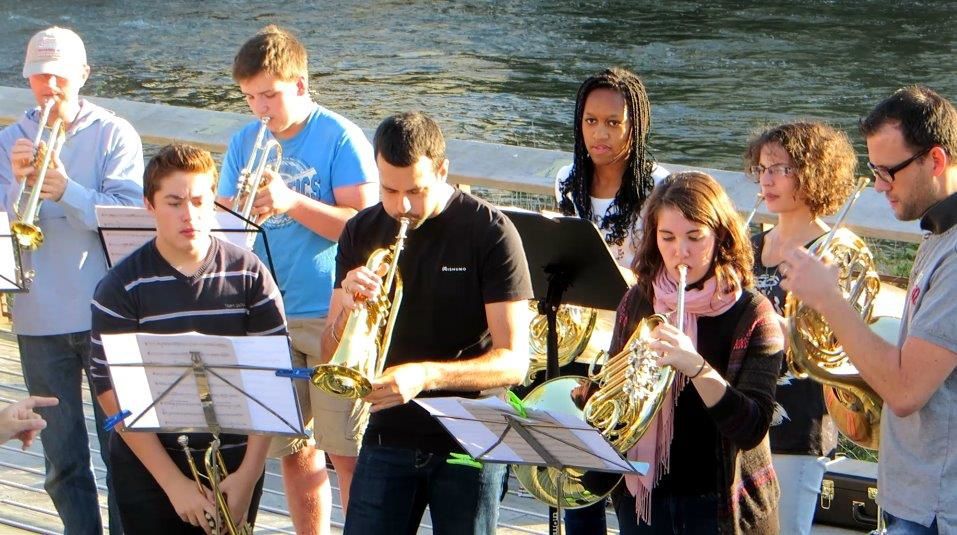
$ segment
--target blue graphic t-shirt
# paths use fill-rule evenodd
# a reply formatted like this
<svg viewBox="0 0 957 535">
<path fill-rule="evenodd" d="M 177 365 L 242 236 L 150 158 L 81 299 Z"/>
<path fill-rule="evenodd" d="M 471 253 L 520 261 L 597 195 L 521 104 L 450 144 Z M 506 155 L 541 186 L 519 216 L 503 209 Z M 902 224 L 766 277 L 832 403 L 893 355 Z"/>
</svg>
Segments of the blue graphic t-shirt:
<svg viewBox="0 0 957 535">
<path fill-rule="evenodd" d="M 295 137 L 281 142 L 283 157 L 279 173 L 289 188 L 301 194 L 328 204 L 335 204 L 334 189 L 343 187 L 379 181 L 371 145 L 359 127 L 343 117 L 316 104 L 303 129 Z M 262 225 L 266 232 L 276 279 L 283 294 L 287 318 L 314 318 L 327 316 L 335 271 L 336 243 L 313 232 L 286 214 L 270 217 Z M 218 190 L 219 196 L 232 197 L 236 192 L 236 183 L 250 153 L 260 125 L 260 121 L 254 121 L 233 136 L 224 159 Z M 267 263 L 267 258 L 262 238 L 255 243 L 255 252 Z"/>
</svg>

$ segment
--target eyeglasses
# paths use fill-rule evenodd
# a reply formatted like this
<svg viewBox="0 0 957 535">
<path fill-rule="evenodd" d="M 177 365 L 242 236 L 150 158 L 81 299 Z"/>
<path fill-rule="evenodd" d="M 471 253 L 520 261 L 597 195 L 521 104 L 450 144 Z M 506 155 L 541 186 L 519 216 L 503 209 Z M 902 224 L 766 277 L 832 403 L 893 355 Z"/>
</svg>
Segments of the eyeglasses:
<svg viewBox="0 0 957 535">
<path fill-rule="evenodd" d="M 868 161 L 868 167 L 876 179 L 881 180 L 889 184 L 894 182 L 896 173 L 902 170 L 916 160 L 929 152 L 934 146 L 925 149 L 917 153 L 900 163 L 891 167 L 880 166 Z"/>
<path fill-rule="evenodd" d="M 760 164 L 750 166 L 747 170 L 747 176 L 756 183 L 758 182 L 765 172 L 769 172 L 773 178 L 791 176 L 798 168 L 784 164 L 774 164 L 766 167 Z"/>
</svg>

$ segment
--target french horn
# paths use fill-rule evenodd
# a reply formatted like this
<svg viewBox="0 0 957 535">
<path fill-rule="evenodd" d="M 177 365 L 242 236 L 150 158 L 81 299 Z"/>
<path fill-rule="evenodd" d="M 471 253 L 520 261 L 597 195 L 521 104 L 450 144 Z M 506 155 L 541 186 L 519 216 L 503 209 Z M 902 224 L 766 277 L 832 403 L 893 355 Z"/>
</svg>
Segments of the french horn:
<svg viewBox="0 0 957 535">
<path fill-rule="evenodd" d="M 654 314 L 639 322 L 621 351 L 607 360 L 598 373 L 590 373 L 589 377 L 562 377 L 547 381 L 529 393 L 523 401 L 524 406 L 534 409 L 562 412 L 578 417 L 599 431 L 619 453 L 624 454 L 637 442 L 652 423 L 659 412 L 666 393 L 673 383 L 676 373 L 671 366 L 657 366 L 658 353 L 650 348 L 652 331 L 659 325 L 668 321 L 664 315 Z M 537 499 L 555 508 L 560 504 L 562 509 L 575 509 L 593 504 L 609 494 L 621 479 L 620 475 L 566 469 L 562 478 L 557 469 L 543 466 L 517 465 L 513 467 L 516 477 L 525 489 Z M 684 291 L 687 284 L 687 266 L 679 265 L 678 297 L 675 315 L 678 328 L 683 329 L 684 305 Z"/>
<path fill-rule="evenodd" d="M 879 446 L 879 431 L 883 401 L 873 389 L 862 379 L 843 348 L 822 316 L 789 293 L 786 299 L 784 315 L 788 323 L 787 363 L 792 374 L 799 378 L 810 378 L 824 385 L 827 409 L 838 429 L 849 439 L 864 448 L 876 450 Z M 812 245 L 812 252 L 818 257 L 829 256 L 838 268 L 838 284 L 845 298 L 868 325 L 887 331 L 889 319 L 877 323 L 872 316 L 873 305 L 881 285 L 872 253 L 862 239 L 841 226 L 851 208 L 869 181 L 862 178 L 842 209 L 832 230 Z"/>
</svg>

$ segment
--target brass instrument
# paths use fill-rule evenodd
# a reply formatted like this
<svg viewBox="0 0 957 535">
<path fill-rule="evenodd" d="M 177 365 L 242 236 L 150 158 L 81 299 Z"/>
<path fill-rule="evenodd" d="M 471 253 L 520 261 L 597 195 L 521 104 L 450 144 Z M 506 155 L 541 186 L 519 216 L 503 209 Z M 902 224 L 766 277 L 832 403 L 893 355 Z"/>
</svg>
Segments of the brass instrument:
<svg viewBox="0 0 957 535">
<path fill-rule="evenodd" d="M 756 201 L 752 209 L 744 222 L 744 226 L 745 230 L 749 229 L 751 222 L 756 214 L 757 211 L 761 205 L 764 200 L 763 194 L 759 192 L 756 196 Z"/>
<path fill-rule="evenodd" d="M 409 217 L 401 217 L 399 221 L 399 228 L 395 243 L 390 248 L 380 248 L 374 251 L 367 260 L 366 267 L 375 271 L 380 265 L 387 264 L 389 269 L 382 278 L 383 282 L 377 296 L 361 301 L 348 317 L 338 346 L 329 363 L 317 366 L 312 373 L 311 380 L 314 385 L 325 392 L 342 398 L 357 399 L 366 396 L 371 390 L 371 380 L 382 373 L 391 340 L 392 332 L 402 298 L 402 282 L 398 270 L 398 261 L 406 239 L 406 234 L 413 222 Z M 393 292 L 391 302 L 389 296 Z"/>
<path fill-rule="evenodd" d="M 279 142 L 274 138 L 264 142 L 265 134 L 271 117 L 265 116 L 261 118 L 261 123 L 253 146 L 244 168 L 241 172 L 237 182 L 237 190 L 231 207 L 232 211 L 239 213 L 245 219 L 250 219 L 253 203 L 257 192 L 268 184 L 268 180 L 264 182 L 264 173 L 267 168 L 270 153 L 275 150 L 276 159 L 271 169 L 279 171 L 282 160 L 282 148 Z"/>
<path fill-rule="evenodd" d="M 668 323 L 662 314 L 654 314 L 641 320 L 622 350 L 607 361 L 599 373 L 584 377 L 562 377 L 545 382 L 527 395 L 523 402 L 526 407 L 566 413 L 579 417 L 598 430 L 623 455 L 639 440 L 658 414 L 665 394 L 672 384 L 676 373 L 672 366 L 659 367 L 656 362 L 658 354 L 650 349 L 651 333 L 660 323 Z M 525 489 L 536 498 L 554 508 L 562 499 L 561 508 L 570 509 L 585 507 L 602 499 L 616 486 L 622 476 L 567 469 L 561 479 L 557 469 L 530 465 L 518 465 L 513 467 L 516 477 Z M 684 303 L 684 291 L 687 284 L 687 266 L 679 265 L 678 298 L 675 323 L 683 331 Z"/>
<path fill-rule="evenodd" d="M 844 349 L 820 314 L 803 304 L 792 294 L 787 294 L 784 315 L 788 322 L 788 339 L 787 362 L 792 374 L 800 378 L 809 377 L 825 386 L 825 398 L 829 404 L 828 411 L 840 431 L 852 441 L 863 447 L 876 450 L 879 445 L 879 430 L 883 400 L 864 381 L 850 362 Z M 838 282 L 844 296 L 852 305 L 867 324 L 875 326 L 872 316 L 873 304 L 881 285 L 872 254 L 864 241 L 850 231 L 839 227 L 867 183 L 863 178 L 844 206 L 833 228 L 811 248 L 819 258 L 829 254 L 839 269 Z"/>
<path fill-rule="evenodd" d="M 613 328 L 614 312 L 573 305 L 560 305 L 556 315 L 556 325 L 558 336 L 558 366 L 563 367 L 575 361 L 584 362 L 591 362 L 607 348 Z M 538 301 L 530 300 L 529 307 L 534 315 L 529 328 L 529 367 L 524 386 L 531 384 L 537 374 L 547 368 L 547 316 L 538 313 Z"/>
<path fill-rule="evenodd" d="M 227 469 L 219 448 L 220 443 L 218 438 L 214 438 L 209 447 L 205 450 L 204 461 L 206 472 L 205 478 L 209 481 L 216 503 L 217 515 L 214 517 L 206 516 L 213 533 L 227 533 L 231 535 L 253 535 L 253 526 L 248 522 L 238 527 L 233 521 L 226 497 L 220 490 L 219 485 L 228 475 Z M 205 495 L 205 488 L 188 444 L 188 437 L 181 434 L 178 438 L 179 445 L 183 448 L 192 476 L 196 483 L 200 492 Z"/>
<path fill-rule="evenodd" d="M 37 133 L 34 139 L 35 152 L 33 162 L 33 166 L 38 170 L 32 187 L 27 185 L 28 179 L 24 176 L 14 208 L 17 218 L 11 225 L 11 231 L 16 236 L 18 244 L 23 248 L 30 250 L 35 250 L 44 242 L 43 232 L 38 225 L 38 218 L 41 201 L 40 194 L 48 171 L 59 153 L 65 140 L 65 132 L 62 119 L 58 118 L 49 130 L 49 136 L 44 140 L 43 135 L 50 114 L 55 103 L 55 99 L 51 98 L 45 102 L 41 115 Z"/>
<path fill-rule="evenodd" d="M 598 373 L 592 375 L 591 379 L 598 383 L 598 391 L 589 398 L 584 408 L 584 415 L 587 422 L 600 431 L 616 450 L 623 453 L 630 449 L 644 434 L 659 412 L 665 394 L 673 382 L 676 372 L 671 366 L 659 367 L 656 361 L 659 355 L 649 347 L 652 341 L 651 332 L 660 325 L 669 323 L 663 314 L 654 314 L 641 320 L 620 352 L 609 359 Z M 679 276 L 677 298 L 676 325 L 679 330 L 683 330 L 685 288 L 687 284 L 687 265 L 678 265 Z"/>
</svg>

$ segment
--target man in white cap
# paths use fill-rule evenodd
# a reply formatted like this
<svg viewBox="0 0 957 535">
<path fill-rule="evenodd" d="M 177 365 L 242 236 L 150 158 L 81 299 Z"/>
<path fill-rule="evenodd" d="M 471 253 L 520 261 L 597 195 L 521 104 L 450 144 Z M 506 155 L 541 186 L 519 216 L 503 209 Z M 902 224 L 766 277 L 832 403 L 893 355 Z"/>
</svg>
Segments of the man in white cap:
<svg viewBox="0 0 957 535">
<path fill-rule="evenodd" d="M 82 39 L 71 30 L 53 26 L 34 35 L 28 43 L 23 71 L 39 107 L 27 111 L 20 120 L 0 132 L 0 199 L 12 220 L 23 180 L 33 187 L 39 166 L 34 161 L 36 135 L 45 103 L 53 101 L 46 126 L 52 126 L 57 119 L 63 120 L 65 139 L 40 189 L 42 202 L 36 222 L 45 237 L 39 249 L 23 252 L 24 269 L 35 273 L 28 292 L 17 296 L 13 304 L 13 329 L 17 335 L 25 381 L 31 395 L 59 397 L 59 405 L 38 410 L 48 424 L 41 434 L 46 460 L 46 488 L 63 521 L 66 534 L 102 533 L 102 527 L 83 411 L 81 389 L 83 378 L 89 367 L 91 317 L 89 307 L 96 284 L 106 272 L 106 260 L 98 239 L 94 208 L 98 205 L 139 205 L 142 201 L 143 154 L 141 140 L 131 125 L 110 112 L 78 96 L 90 72 Z M 102 458 L 107 459 L 108 446 L 98 405 L 94 404 Z M 115 507 L 111 507 L 110 533 L 121 533 Z"/>
</svg>

